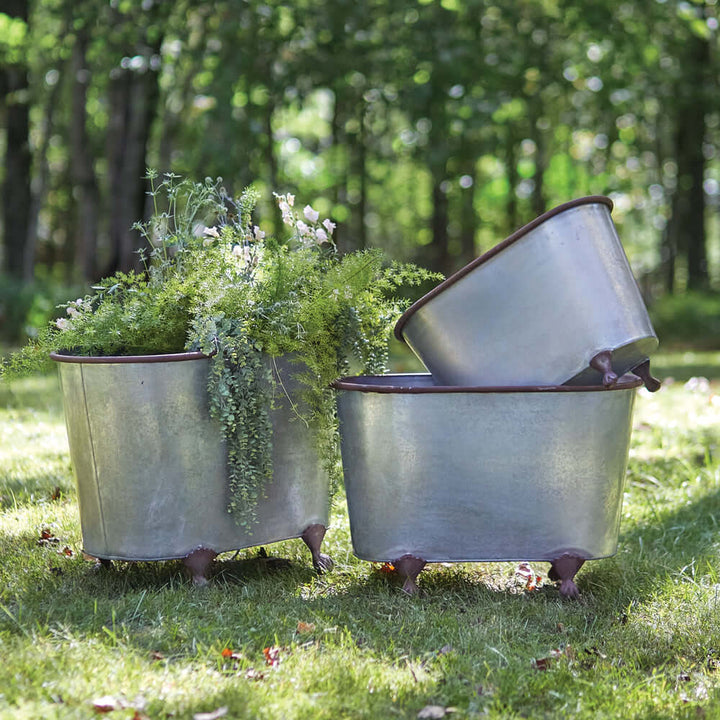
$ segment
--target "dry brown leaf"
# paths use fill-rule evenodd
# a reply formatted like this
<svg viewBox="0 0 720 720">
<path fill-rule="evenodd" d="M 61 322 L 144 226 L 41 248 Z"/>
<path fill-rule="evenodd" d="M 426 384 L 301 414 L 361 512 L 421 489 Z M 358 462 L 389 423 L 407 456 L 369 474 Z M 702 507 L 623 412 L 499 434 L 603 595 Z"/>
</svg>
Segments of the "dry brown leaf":
<svg viewBox="0 0 720 720">
<path fill-rule="evenodd" d="M 310 633 L 315 631 L 316 627 L 314 623 L 307 623 L 300 620 L 297 625 L 297 632 L 302 634 L 303 633 Z"/>
<path fill-rule="evenodd" d="M 106 695 L 92 700 L 93 709 L 98 713 L 108 713 L 125 707 L 125 703 L 121 700 L 112 696 Z"/>
<path fill-rule="evenodd" d="M 542 586 L 542 580 L 541 576 L 537 574 L 527 562 L 523 562 L 519 563 L 515 571 L 515 575 L 523 580 L 525 584 L 525 587 L 530 593 Z"/>
<path fill-rule="evenodd" d="M 265 657 L 266 664 L 272 667 L 279 665 L 280 659 L 280 648 L 274 646 L 263 648 L 263 653 Z"/>
</svg>

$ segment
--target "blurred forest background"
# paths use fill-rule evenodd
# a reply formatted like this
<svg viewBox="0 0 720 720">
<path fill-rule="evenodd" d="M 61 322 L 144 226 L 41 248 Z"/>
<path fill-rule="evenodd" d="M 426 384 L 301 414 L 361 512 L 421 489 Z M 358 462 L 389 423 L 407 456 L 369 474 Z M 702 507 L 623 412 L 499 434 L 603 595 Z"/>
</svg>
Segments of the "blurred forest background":
<svg viewBox="0 0 720 720">
<path fill-rule="evenodd" d="M 720 347 L 720 49 L 718 0 L 606 0 L 598 4 L 551 0 L 257 0 L 0 0 L 0 338 L 15 341 L 52 315 L 56 305 L 105 274 L 135 266 L 140 239 L 131 226 L 147 213 L 145 170 L 149 167 L 197 178 L 222 176 L 232 192 L 256 182 L 267 199 L 272 190 L 291 192 L 337 222 L 340 248 L 383 247 L 391 256 L 450 273 L 553 205 L 588 194 L 608 194 L 615 203 L 613 216 L 658 330 L 695 344 Z M 272 230 L 273 214 L 266 200 L 262 223 Z"/>
</svg>

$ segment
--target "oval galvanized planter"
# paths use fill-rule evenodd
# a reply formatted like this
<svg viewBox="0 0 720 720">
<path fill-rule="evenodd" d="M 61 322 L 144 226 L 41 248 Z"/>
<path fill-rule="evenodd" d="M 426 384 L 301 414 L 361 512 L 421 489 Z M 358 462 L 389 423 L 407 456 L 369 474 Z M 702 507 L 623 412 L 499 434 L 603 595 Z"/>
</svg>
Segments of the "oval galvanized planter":
<svg viewBox="0 0 720 720">
<path fill-rule="evenodd" d="M 601 387 L 446 387 L 434 385 L 429 374 L 350 377 L 337 382 L 342 456 L 353 549 L 360 559 L 392 563 L 402 571 L 407 562 L 441 562 L 535 560 L 551 561 L 557 578 L 567 580 L 565 594 L 575 594 L 572 575 L 585 560 L 607 557 L 616 552 L 635 391 L 642 381 L 633 375 L 623 376 L 611 390 Z M 410 589 L 414 586 L 413 572 L 406 572 Z M 567 578 L 563 563 L 576 568 Z"/>
<path fill-rule="evenodd" d="M 278 399 L 278 407 L 272 411 L 274 476 L 257 506 L 257 524 L 248 533 L 229 515 L 225 449 L 217 423 L 209 415 L 206 386 L 209 359 L 200 353 L 183 353 L 175 355 L 123 357 L 81 357 L 53 353 L 59 365 L 71 459 L 76 477 L 84 549 L 89 555 L 106 560 L 162 560 L 185 557 L 196 581 L 201 582 L 209 561 L 216 553 L 298 537 L 306 539 L 316 565 L 327 561 L 318 551 L 330 513 L 328 479 L 317 458 L 311 432 L 301 421 L 296 422 L 282 397 Z M 293 390 L 292 366 L 279 360 L 284 386 Z"/>
<path fill-rule="evenodd" d="M 444 281 L 410 307 L 397 322 L 394 334 L 410 346 L 440 385 L 499 385 L 612 384 L 617 377 L 644 364 L 659 344 L 610 215 L 612 203 L 607 197 L 593 196 L 566 203 L 542 215 Z M 648 389 L 659 387 L 645 366 L 637 371 L 647 377 Z"/>
</svg>

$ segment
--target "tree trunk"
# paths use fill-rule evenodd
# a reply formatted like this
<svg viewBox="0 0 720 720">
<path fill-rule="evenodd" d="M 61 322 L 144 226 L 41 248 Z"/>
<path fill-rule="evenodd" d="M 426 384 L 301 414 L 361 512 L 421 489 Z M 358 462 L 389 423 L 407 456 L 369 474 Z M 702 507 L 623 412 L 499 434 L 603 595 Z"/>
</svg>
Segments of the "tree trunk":
<svg viewBox="0 0 720 720">
<path fill-rule="evenodd" d="M 505 157 L 506 173 L 508 184 L 508 189 L 506 206 L 507 228 L 508 232 L 513 232 L 518 227 L 518 215 L 516 189 L 518 183 L 517 160 L 517 151 L 514 133 L 510 125 L 506 127 Z"/>
<path fill-rule="evenodd" d="M 3 86 L 6 114 L 5 176 L 2 191 L 3 228 L 4 232 L 2 240 L 5 270 L 10 276 L 22 278 L 29 226 L 31 191 L 31 157 L 29 141 L 29 81 L 27 67 L 23 64 L 13 64 L 0 69 L 0 86 Z M 3 11 L 28 23 L 29 13 L 27 0 L 16 0 Z"/>
<path fill-rule="evenodd" d="M 111 256 L 107 273 L 140 268 L 141 264 L 137 252 L 140 242 L 140 235 L 133 228 L 134 223 L 143 218 L 147 187 L 145 178 L 147 146 L 156 109 L 159 93 L 157 73 L 148 66 L 143 70 L 116 68 L 111 75 L 110 90 L 110 118 L 108 132 L 109 179 L 111 204 L 109 208 Z M 146 58 L 148 63 L 152 53 L 147 53 Z"/>
<path fill-rule="evenodd" d="M 686 63 L 688 70 L 685 77 L 697 77 L 697 83 L 689 84 L 686 79 L 678 89 L 675 135 L 675 146 L 677 170 L 676 188 L 672 200 L 672 214 L 668 229 L 666 252 L 673 253 L 675 249 L 678 255 L 685 258 L 687 271 L 687 289 L 706 289 L 709 280 L 706 249 L 704 180 L 705 162 L 703 151 L 709 98 L 705 89 L 705 81 L 709 59 L 709 42 L 693 35 L 686 47 Z"/>
<path fill-rule="evenodd" d="M 100 196 L 87 129 L 87 91 L 90 81 L 90 73 L 86 66 L 86 58 L 88 39 L 85 29 L 78 30 L 72 57 L 72 119 L 70 131 L 70 140 L 72 156 L 71 163 L 72 178 L 77 194 L 77 236 L 74 241 L 74 249 L 72 263 L 75 277 L 85 280 L 93 280 L 96 276 L 97 239 L 100 211 Z"/>
<path fill-rule="evenodd" d="M 431 224 L 432 231 L 433 263 L 433 268 L 449 275 L 455 267 L 449 249 L 448 220 L 448 198 L 443 186 L 446 180 L 444 167 L 437 167 L 433 169 L 432 186 L 432 198 L 433 210 Z"/>
<path fill-rule="evenodd" d="M 31 156 L 29 145 L 29 107 L 27 70 L 22 66 L 11 66 L 4 71 L 7 86 L 6 103 L 7 132 L 6 139 L 5 180 L 3 186 L 4 249 L 5 261 L 5 268 L 9 275 L 19 278 L 23 277 L 24 257 L 28 235 L 31 197 L 30 190 Z"/>
<path fill-rule="evenodd" d="M 475 196 L 476 174 L 473 162 L 466 169 L 464 175 L 468 176 L 472 181 L 469 186 L 461 189 L 460 228 L 461 260 L 464 265 L 476 258 L 475 238 L 478 222 L 474 204 Z"/>
<path fill-rule="evenodd" d="M 28 282 L 33 279 L 38 240 L 38 229 L 40 212 L 45 200 L 50 179 L 50 169 L 48 159 L 48 152 L 53 129 L 55 112 L 58 102 L 62 85 L 58 78 L 50 91 L 44 110 L 40 134 L 40 141 L 38 152 L 36 179 L 32 194 L 27 244 L 24 260 L 23 277 Z"/>
<path fill-rule="evenodd" d="M 359 200 L 357 208 L 357 227 L 358 249 L 365 249 L 367 246 L 367 236 L 365 223 L 367 211 L 367 147 L 366 116 L 367 106 L 365 100 L 361 98 L 359 108 L 359 130 L 357 152 L 357 173 L 359 180 Z"/>
</svg>

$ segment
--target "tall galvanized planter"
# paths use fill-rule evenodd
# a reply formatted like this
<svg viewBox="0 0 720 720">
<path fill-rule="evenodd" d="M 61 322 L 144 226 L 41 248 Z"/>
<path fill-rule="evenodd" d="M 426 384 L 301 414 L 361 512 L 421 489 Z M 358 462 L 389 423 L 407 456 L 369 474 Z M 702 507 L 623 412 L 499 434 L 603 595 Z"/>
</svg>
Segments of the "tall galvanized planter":
<svg viewBox="0 0 720 720">
<path fill-rule="evenodd" d="M 642 381 L 631 374 L 620 378 L 613 388 L 565 386 L 485 387 L 437 386 L 429 374 L 350 377 L 336 382 L 344 474 L 353 550 L 360 559 L 392 563 L 406 578 L 405 590 L 416 591 L 415 579 L 426 562 L 538 560 L 552 562 L 551 577 L 561 580 L 561 592 L 572 597 L 578 593 L 572 577 L 586 560 L 608 557 L 616 552 L 635 391 Z"/>
<path fill-rule="evenodd" d="M 286 399 L 280 397 L 272 413 L 274 477 L 256 507 L 257 522 L 249 531 L 239 526 L 228 510 L 226 453 L 219 426 L 209 415 L 206 386 L 209 359 L 198 352 L 172 355 L 124 357 L 86 357 L 52 354 L 59 365 L 71 457 L 76 477 L 84 550 L 102 560 L 160 560 L 184 558 L 196 582 L 203 583 L 209 562 L 220 552 L 300 537 L 309 545 L 317 569 L 327 569 L 332 561 L 319 551 L 329 515 L 329 481 L 317 458 L 311 430 L 295 417 Z M 279 362 L 285 388 L 292 393 L 294 387 L 291 364 Z"/>
</svg>

